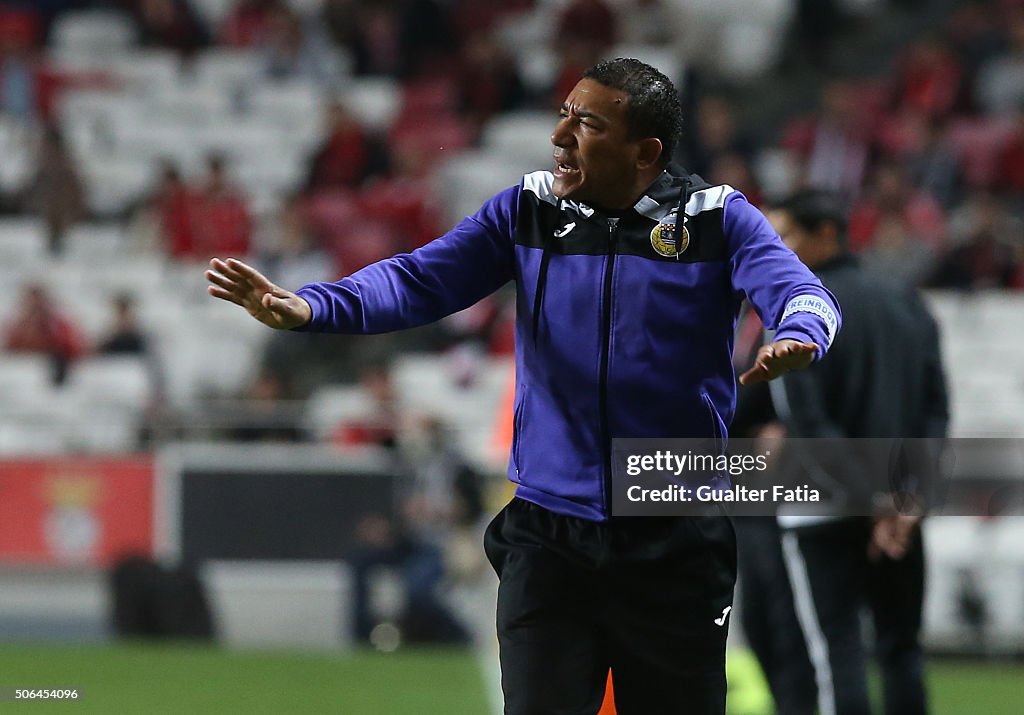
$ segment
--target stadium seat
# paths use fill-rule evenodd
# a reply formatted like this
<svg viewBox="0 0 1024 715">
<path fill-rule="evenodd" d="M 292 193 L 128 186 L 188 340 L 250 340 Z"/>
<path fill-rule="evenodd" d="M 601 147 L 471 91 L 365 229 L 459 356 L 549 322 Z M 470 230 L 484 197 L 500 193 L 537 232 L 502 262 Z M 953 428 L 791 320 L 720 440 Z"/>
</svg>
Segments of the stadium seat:
<svg viewBox="0 0 1024 715">
<path fill-rule="evenodd" d="M 507 386 L 511 362 L 507 359 L 481 359 L 471 371 L 467 371 L 447 356 L 424 354 L 405 354 L 394 362 L 394 379 L 400 402 L 414 414 L 437 416 L 454 429 L 461 451 L 476 464 L 486 469 L 495 469 L 492 433 L 494 422 L 494 410 Z"/>
<path fill-rule="evenodd" d="M 605 56 L 610 59 L 618 57 L 633 57 L 649 64 L 659 70 L 675 83 L 680 83 L 684 77 L 684 62 L 673 48 L 648 45 L 638 45 L 618 44 Z"/>
<path fill-rule="evenodd" d="M 235 97 L 221 88 L 200 83 L 193 80 L 156 88 L 148 97 L 147 114 L 151 117 L 158 117 L 162 120 L 180 122 L 187 126 L 199 123 L 208 124 L 217 124 L 219 119 L 226 119 L 233 115 Z"/>
<path fill-rule="evenodd" d="M 372 411 L 373 404 L 372 397 L 360 386 L 325 385 L 314 392 L 306 402 L 302 426 L 318 439 L 328 439 L 340 422 L 356 420 Z"/>
<path fill-rule="evenodd" d="M 66 448 L 65 437 L 62 430 L 54 427 L 52 423 L 42 423 L 30 424 L 19 418 L 12 420 L 0 417 L 0 455 L 7 457 L 49 456 L 65 452 Z"/>
<path fill-rule="evenodd" d="M 74 452 L 113 454 L 122 454 L 136 451 L 139 446 L 140 418 L 134 411 L 105 405 L 89 405 L 73 410 L 63 425 L 63 437 L 67 449 Z"/>
<path fill-rule="evenodd" d="M 125 50 L 135 42 L 135 30 L 129 18 L 121 13 L 103 10 L 83 10 L 64 13 L 58 16 L 50 32 L 51 44 L 55 49 L 90 54 L 100 57 Z"/>
<path fill-rule="evenodd" d="M 149 193 L 154 182 L 153 168 L 150 162 L 136 157 L 120 155 L 106 157 L 91 157 L 82 164 L 83 171 L 87 178 L 87 203 L 90 210 L 100 217 L 104 217 L 122 214 Z"/>
<path fill-rule="evenodd" d="M 0 165 L 0 193 L 13 194 L 20 190 L 31 180 L 34 164 L 34 157 L 32 141 L 33 133 L 29 125 L 0 115 L 0 156 L 4 157 Z"/>
<path fill-rule="evenodd" d="M 450 225 L 477 211 L 483 202 L 496 193 L 518 183 L 523 173 L 537 168 L 526 162 L 510 162 L 509 157 L 491 152 L 480 151 L 467 153 L 449 159 L 437 173 L 436 188 L 441 204 L 448 213 L 442 220 Z"/>
<path fill-rule="evenodd" d="M 72 365 L 64 388 L 70 397 L 82 405 L 89 405 L 97 408 L 106 405 L 123 408 L 139 413 L 149 404 L 153 388 L 150 367 L 141 357 L 104 357 L 100 356 L 84 359 Z"/>
<path fill-rule="evenodd" d="M 550 142 L 550 137 L 557 118 L 555 112 L 545 111 L 532 111 L 497 115 L 484 128 L 481 139 L 481 144 L 486 150 L 506 156 L 517 164 L 533 164 L 535 169 L 551 169 L 553 148 Z"/>
<path fill-rule="evenodd" d="M 253 51 L 241 49 L 213 48 L 199 54 L 190 70 L 196 82 L 209 87 L 215 87 L 228 92 L 249 87 L 258 80 L 258 57 Z"/>
<path fill-rule="evenodd" d="M 389 130 L 398 117 L 402 102 L 401 90 L 395 81 L 387 78 L 362 78 L 350 80 L 338 93 L 338 98 L 356 117 L 367 130 L 378 132 Z"/>
<path fill-rule="evenodd" d="M 84 224 L 73 227 L 64 237 L 64 245 L 63 260 L 80 265 L 84 264 L 118 262 L 130 250 L 123 226 L 118 223 L 105 223 L 101 224 Z"/>
<path fill-rule="evenodd" d="M 168 49 L 146 49 L 116 54 L 109 61 L 109 69 L 123 90 L 150 94 L 162 87 L 172 86 L 179 78 L 180 68 L 179 56 L 173 51 Z"/>
<path fill-rule="evenodd" d="M 5 404 L 29 404 L 44 397 L 53 390 L 53 362 L 48 356 L 38 355 L 0 353 L 0 393 Z"/>
<path fill-rule="evenodd" d="M 44 226 L 40 220 L 33 218 L 1 218 L 0 223 L 0 264 L 8 268 L 24 267 L 43 258 L 47 252 L 47 240 Z"/>
</svg>

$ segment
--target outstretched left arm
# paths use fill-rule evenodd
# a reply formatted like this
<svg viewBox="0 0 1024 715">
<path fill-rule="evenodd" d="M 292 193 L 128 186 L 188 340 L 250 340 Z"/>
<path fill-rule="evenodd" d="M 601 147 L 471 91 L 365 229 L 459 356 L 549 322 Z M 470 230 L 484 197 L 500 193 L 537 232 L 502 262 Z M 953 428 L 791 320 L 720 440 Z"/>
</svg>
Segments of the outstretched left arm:
<svg viewBox="0 0 1024 715">
<path fill-rule="evenodd" d="M 734 192 L 724 201 L 723 224 L 729 247 L 729 257 L 733 285 L 745 294 L 761 318 L 766 328 L 776 330 L 775 342 L 760 349 L 754 366 L 739 378 L 745 384 L 773 379 L 791 370 L 805 368 L 827 351 L 841 326 L 841 312 L 835 299 L 814 275 L 781 240 L 764 216 L 738 192 Z"/>
</svg>

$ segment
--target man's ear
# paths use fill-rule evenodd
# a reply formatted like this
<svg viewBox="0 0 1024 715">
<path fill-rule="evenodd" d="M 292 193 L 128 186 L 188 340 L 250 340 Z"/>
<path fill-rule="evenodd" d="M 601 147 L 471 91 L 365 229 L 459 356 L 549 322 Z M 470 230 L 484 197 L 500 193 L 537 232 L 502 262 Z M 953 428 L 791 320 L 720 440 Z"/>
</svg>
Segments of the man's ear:
<svg viewBox="0 0 1024 715">
<path fill-rule="evenodd" d="M 652 137 L 640 141 L 638 146 L 637 165 L 639 169 L 644 170 L 658 163 L 662 156 L 663 146 L 660 140 Z"/>
</svg>

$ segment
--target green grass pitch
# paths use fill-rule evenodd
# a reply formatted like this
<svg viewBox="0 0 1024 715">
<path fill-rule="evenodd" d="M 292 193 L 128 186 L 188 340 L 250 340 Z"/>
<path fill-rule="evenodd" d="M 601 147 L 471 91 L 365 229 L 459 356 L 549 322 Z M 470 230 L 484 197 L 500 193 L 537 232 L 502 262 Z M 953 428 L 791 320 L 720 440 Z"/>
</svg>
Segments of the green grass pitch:
<svg viewBox="0 0 1024 715">
<path fill-rule="evenodd" d="M 0 711 L 41 715 L 47 713 L 159 715 L 332 713 L 351 715 L 488 715 L 485 685 L 474 655 L 464 651 L 406 649 L 389 655 L 368 652 L 334 655 L 307 653 L 232 651 L 202 646 L 133 644 L 104 647 L 24 645 L 0 645 L 0 688 L 81 688 L 83 697 L 76 701 L 50 702 L 0 702 Z M 929 679 L 934 715 L 1020 715 L 1024 664 L 993 665 L 940 661 L 929 664 Z"/>
</svg>

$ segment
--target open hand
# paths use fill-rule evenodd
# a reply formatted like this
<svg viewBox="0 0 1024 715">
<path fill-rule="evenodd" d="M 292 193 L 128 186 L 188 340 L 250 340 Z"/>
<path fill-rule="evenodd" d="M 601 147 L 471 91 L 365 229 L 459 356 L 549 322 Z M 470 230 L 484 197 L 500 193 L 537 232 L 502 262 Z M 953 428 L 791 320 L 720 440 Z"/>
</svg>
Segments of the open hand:
<svg viewBox="0 0 1024 715">
<path fill-rule="evenodd" d="M 207 290 L 210 295 L 242 306 L 251 315 L 262 323 L 276 329 L 290 329 L 304 325 L 312 319 L 312 310 L 307 302 L 296 294 L 278 287 L 251 266 L 232 258 L 225 260 L 215 258 L 210 261 L 211 270 L 207 270 L 204 275 L 211 284 Z"/>
<path fill-rule="evenodd" d="M 744 385 L 753 384 L 774 379 L 792 370 L 801 369 L 809 366 L 817 353 L 818 347 L 815 343 L 785 339 L 760 347 L 754 365 L 739 377 L 739 382 Z"/>
</svg>

